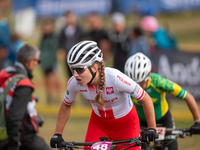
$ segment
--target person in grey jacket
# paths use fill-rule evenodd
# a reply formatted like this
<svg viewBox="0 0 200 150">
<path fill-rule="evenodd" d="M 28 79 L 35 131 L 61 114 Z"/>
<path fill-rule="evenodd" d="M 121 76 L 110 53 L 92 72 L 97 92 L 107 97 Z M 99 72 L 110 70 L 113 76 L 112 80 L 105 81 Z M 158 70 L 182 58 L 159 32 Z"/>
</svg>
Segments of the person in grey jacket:
<svg viewBox="0 0 200 150">
<path fill-rule="evenodd" d="M 35 47 L 26 43 L 17 53 L 17 61 L 14 66 L 12 66 L 2 69 L 0 73 L 0 89 L 4 91 L 7 83 L 18 74 L 23 74 L 25 77 L 20 80 L 13 85 L 8 92 L 5 100 L 6 106 L 5 105 L 6 126 L 8 138 L 3 141 L 0 141 L 0 149 L 3 150 L 51 150 L 51 148 L 45 143 L 44 139 L 40 137 L 36 134 L 38 131 L 38 127 L 42 125 L 43 120 L 38 116 L 36 111 L 35 106 L 36 101 L 32 94 L 34 90 L 34 85 L 31 80 L 33 77 L 32 72 L 40 61 L 40 50 Z"/>
</svg>

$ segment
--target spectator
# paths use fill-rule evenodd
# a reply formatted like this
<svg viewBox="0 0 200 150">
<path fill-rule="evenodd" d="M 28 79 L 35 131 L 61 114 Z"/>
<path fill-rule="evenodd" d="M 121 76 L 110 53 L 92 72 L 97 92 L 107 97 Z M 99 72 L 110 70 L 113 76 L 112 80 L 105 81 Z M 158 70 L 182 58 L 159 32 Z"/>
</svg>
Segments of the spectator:
<svg viewBox="0 0 200 150">
<path fill-rule="evenodd" d="M 10 66 L 6 68 L 1 70 L 0 75 L 0 85 L 2 90 L 5 90 L 6 85 L 15 75 L 20 74 L 24 74 L 22 75 L 26 76 L 17 82 L 12 86 L 7 94 L 5 101 L 6 105 L 5 108 L 6 122 L 6 126 L 8 138 L 0 142 L 1 147 L 6 140 L 8 145 L 4 145 L 9 147 L 2 150 L 51 150 L 51 148 L 45 143 L 44 139 L 36 135 L 38 131 L 38 126 L 41 125 L 43 120 L 37 116 L 37 112 L 35 108 L 35 100 L 32 94 L 34 90 L 34 86 L 31 80 L 33 77 L 32 72 L 38 64 L 40 60 L 40 51 L 36 47 L 26 44 L 18 51 L 17 57 L 17 61 L 14 66 Z"/>
<path fill-rule="evenodd" d="M 131 37 L 131 41 L 130 48 L 129 47 L 127 58 L 128 58 L 134 54 L 138 52 L 140 52 L 148 56 L 149 57 L 151 57 L 150 51 L 150 47 L 145 37 L 144 36 L 142 31 L 140 27 L 139 26 L 135 26 L 132 31 Z"/>
<path fill-rule="evenodd" d="M 9 51 L 9 55 L 7 59 L 9 59 L 9 60 L 11 64 L 9 65 L 14 65 L 14 64 L 16 61 L 17 57 L 17 53 L 19 50 L 25 43 L 20 36 L 20 35 L 14 32 L 12 34 L 11 32 L 10 38 Z"/>
<path fill-rule="evenodd" d="M 124 72 L 124 68 L 125 62 L 127 58 L 128 48 L 130 46 L 129 32 L 126 27 L 126 22 L 125 18 L 123 14 L 119 12 L 116 12 L 112 14 L 111 18 L 113 30 L 109 31 L 108 33 L 109 39 L 111 43 L 111 51 L 113 52 L 114 56 L 114 67 L 122 72 Z"/>
<path fill-rule="evenodd" d="M 2 62 L 2 67 L 12 66 L 16 62 L 17 52 L 19 49 L 24 43 L 24 42 L 18 34 L 14 32 L 11 32 L 7 21 L 6 19 L 2 19 L 1 21 L 0 19 L 0 40 L 1 42 L 7 50 L 7 54 L 3 61 Z"/>
<path fill-rule="evenodd" d="M 16 53 L 16 58 L 17 56 L 17 53 L 19 50 L 25 43 L 22 39 L 22 37 L 18 34 L 14 32 L 12 33 L 11 34 L 11 49 Z M 15 57 L 15 61 L 14 61 L 15 63 L 16 59 Z"/>
<path fill-rule="evenodd" d="M 7 58 L 8 54 L 8 50 L 6 46 L 3 44 L 1 40 L 0 41 L 0 70 L 4 68 L 5 67 L 4 64 L 5 58 Z"/>
<path fill-rule="evenodd" d="M 159 25 L 159 23 L 157 19 L 153 16 L 144 16 L 141 21 L 140 24 L 142 29 L 144 30 L 145 34 L 154 39 L 154 41 L 153 43 L 151 38 L 151 45 L 153 46 L 155 45 L 156 47 L 168 50 L 176 50 L 177 48 L 177 42 L 176 38 L 173 33 L 168 30 L 168 28 L 164 28 L 163 26 Z"/>
<path fill-rule="evenodd" d="M 53 102 L 56 102 L 56 100 L 60 99 L 60 82 L 58 76 L 57 66 L 57 62 L 56 53 L 58 49 L 58 37 L 54 32 L 54 25 L 52 20 L 47 19 L 47 20 L 44 21 L 42 28 L 42 37 L 40 43 L 39 48 L 41 52 L 41 63 L 40 65 L 44 74 L 45 86 L 47 98 L 47 103 L 50 104 Z"/>
<path fill-rule="evenodd" d="M 104 28 L 103 26 L 102 17 L 97 13 L 93 12 L 88 15 L 88 21 L 90 28 L 89 33 L 88 31 L 87 38 L 88 40 L 92 40 L 95 41 L 102 51 L 104 58 L 106 57 L 106 58 L 110 56 L 109 53 L 109 42 L 107 32 Z"/>
<path fill-rule="evenodd" d="M 10 56 L 14 56 L 13 55 L 10 51 L 10 28 L 9 28 L 7 19 L 4 18 L 0 20 L 0 40 L 1 50 L 2 56 L 0 56 L 2 58 L 1 63 L 1 68 L 3 68 L 9 66 L 13 64 L 13 62 L 10 58 Z"/>
<path fill-rule="evenodd" d="M 67 11 L 65 14 L 67 24 L 66 25 L 61 31 L 59 37 L 59 48 L 62 50 L 60 51 L 64 50 L 65 54 L 64 53 L 65 58 L 64 56 L 65 59 L 67 55 L 70 48 L 76 43 L 80 41 L 84 38 L 85 34 L 84 31 L 81 26 L 80 27 L 77 21 L 77 17 L 75 13 L 71 11 Z M 67 64 L 67 60 L 66 62 L 66 66 L 69 77 L 73 76 Z"/>
</svg>

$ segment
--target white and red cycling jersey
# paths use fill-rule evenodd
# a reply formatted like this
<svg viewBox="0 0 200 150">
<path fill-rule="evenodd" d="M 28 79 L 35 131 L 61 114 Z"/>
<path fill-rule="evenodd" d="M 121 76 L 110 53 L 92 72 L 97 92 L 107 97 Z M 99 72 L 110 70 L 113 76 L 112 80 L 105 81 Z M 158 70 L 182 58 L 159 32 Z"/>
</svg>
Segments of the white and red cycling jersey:
<svg viewBox="0 0 200 150">
<path fill-rule="evenodd" d="M 145 92 L 144 91 L 139 85 L 130 78 L 121 72 L 116 69 L 106 67 L 105 70 L 105 86 L 103 92 L 102 91 L 105 108 L 104 110 L 99 104 L 95 102 L 95 98 L 99 90 L 100 85 L 96 90 L 93 85 L 89 84 L 82 86 L 79 85 L 76 80 L 75 77 L 71 77 L 69 81 L 68 82 L 68 86 L 63 100 L 65 104 L 70 105 L 73 103 L 78 92 L 80 92 L 85 98 L 88 102 L 90 102 L 95 113 L 97 115 L 104 118 L 111 119 L 115 119 L 123 117 L 131 111 L 132 107 L 134 107 L 132 101 L 130 97 L 130 95 L 134 97 L 135 99 L 140 100 L 143 98 Z"/>
</svg>

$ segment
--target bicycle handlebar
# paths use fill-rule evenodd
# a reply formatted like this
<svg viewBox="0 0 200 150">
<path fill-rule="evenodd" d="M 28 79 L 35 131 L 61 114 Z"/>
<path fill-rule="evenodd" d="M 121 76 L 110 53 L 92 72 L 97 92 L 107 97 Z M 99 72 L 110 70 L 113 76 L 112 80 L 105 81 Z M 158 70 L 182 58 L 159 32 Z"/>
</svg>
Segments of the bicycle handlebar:
<svg viewBox="0 0 200 150">
<path fill-rule="evenodd" d="M 157 129 L 161 128 L 165 128 L 165 131 L 168 132 L 178 132 L 176 133 L 185 132 L 191 132 L 191 129 L 189 128 L 180 128 L 176 129 L 172 128 L 161 127 L 157 127 Z M 141 127 L 140 131 L 143 132 L 149 129 L 146 127 Z"/>
<path fill-rule="evenodd" d="M 167 130 L 166 133 L 174 134 L 175 135 L 179 135 L 179 137 L 183 138 L 187 135 L 188 136 L 192 136 L 192 134 L 190 128 L 185 128 L 181 129 L 176 129 L 169 131 L 171 130 Z"/>
<path fill-rule="evenodd" d="M 157 149 L 162 150 L 166 148 L 168 149 L 168 145 L 173 142 L 173 141 L 177 139 L 177 137 L 184 138 L 186 136 L 190 136 L 192 135 L 191 130 L 190 128 L 183 128 L 178 129 L 162 127 L 157 127 L 156 130 L 157 130 L 157 134 L 159 134 L 159 138 L 154 141 L 153 144 L 150 145 L 146 145 L 145 149 L 148 150 Z M 147 128 L 142 127 L 141 129 L 141 133 L 147 130 Z"/>
<path fill-rule="evenodd" d="M 91 146 L 97 142 L 84 142 L 86 143 L 82 142 L 71 142 L 63 141 L 62 144 L 63 147 L 67 145 L 70 146 Z"/>
<path fill-rule="evenodd" d="M 122 140 L 116 141 L 108 141 L 108 137 L 99 137 L 100 141 L 94 142 L 69 142 L 63 141 L 62 144 L 62 148 L 58 150 L 64 149 L 67 150 L 71 150 L 83 148 L 83 146 L 92 146 L 98 143 L 103 142 L 103 144 L 107 142 L 109 143 L 110 142 L 110 148 L 111 150 L 115 149 L 116 145 L 117 144 L 118 144 L 117 146 L 129 146 L 126 148 L 129 148 L 133 146 L 140 146 L 144 144 L 145 144 L 146 146 L 147 142 L 142 142 L 142 136 L 139 137 L 138 137 Z M 159 141 L 166 140 L 172 140 L 177 138 L 177 135 L 182 138 L 184 138 L 187 134 L 187 136 L 191 136 L 192 135 L 190 129 L 190 128 L 175 129 L 171 128 L 159 127 L 157 128 L 157 132 L 159 135 L 159 138 L 157 139 L 155 139 Z M 141 131 L 141 133 L 148 130 L 148 128 L 143 128 L 142 126 Z M 164 138 L 160 138 L 162 135 L 163 137 Z M 89 147 L 88 149 L 90 149 Z"/>
<path fill-rule="evenodd" d="M 190 128 L 182 128 L 178 129 L 170 128 L 161 127 L 157 127 L 157 132 L 159 135 L 159 136 L 163 135 L 161 136 L 166 135 L 174 135 L 178 136 L 177 135 L 181 138 L 184 138 L 187 134 L 187 136 L 191 136 L 192 135 L 191 130 Z M 147 130 L 147 128 L 145 127 L 141 127 L 141 133 Z M 174 139 L 176 137 L 165 136 L 165 139 L 172 139 L 170 138 Z M 155 140 L 161 140 L 159 139 L 161 138 L 157 139 Z M 162 140 L 164 140 L 163 138 Z"/>
<path fill-rule="evenodd" d="M 139 146 L 143 143 L 141 143 L 142 137 L 135 137 L 137 138 L 132 138 L 123 140 L 113 141 L 107 141 L 107 139 L 101 140 L 97 142 L 71 142 L 63 141 L 62 143 L 62 147 L 74 149 L 72 148 L 79 148 L 76 146 L 92 146 L 94 144 L 102 141 L 103 142 L 112 142 L 111 146 L 112 145 L 119 144 L 127 143 L 129 145 L 134 144 L 138 146 Z"/>
</svg>

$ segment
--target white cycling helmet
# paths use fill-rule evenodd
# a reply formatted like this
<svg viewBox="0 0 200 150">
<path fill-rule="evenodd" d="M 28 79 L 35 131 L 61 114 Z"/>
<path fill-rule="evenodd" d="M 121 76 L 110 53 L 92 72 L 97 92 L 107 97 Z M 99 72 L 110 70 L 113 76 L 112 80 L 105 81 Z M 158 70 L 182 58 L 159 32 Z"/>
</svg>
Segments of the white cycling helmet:
<svg viewBox="0 0 200 150">
<path fill-rule="evenodd" d="M 142 53 L 140 52 L 139 52 L 135 54 L 128 58 L 128 59 L 125 64 L 125 71 L 124 69 L 125 74 L 131 78 L 136 82 L 138 83 L 144 81 L 148 79 L 148 76 L 150 72 L 152 67 L 150 59 Z"/>
<path fill-rule="evenodd" d="M 72 47 L 68 53 L 67 58 L 67 60 L 69 67 L 74 68 L 81 68 L 88 67 L 97 61 L 97 62 L 101 62 L 103 58 L 103 55 L 101 51 L 98 47 L 96 42 L 92 41 L 81 41 Z"/>
</svg>

